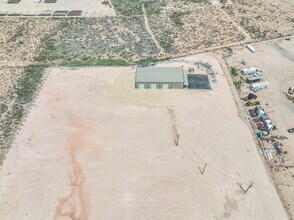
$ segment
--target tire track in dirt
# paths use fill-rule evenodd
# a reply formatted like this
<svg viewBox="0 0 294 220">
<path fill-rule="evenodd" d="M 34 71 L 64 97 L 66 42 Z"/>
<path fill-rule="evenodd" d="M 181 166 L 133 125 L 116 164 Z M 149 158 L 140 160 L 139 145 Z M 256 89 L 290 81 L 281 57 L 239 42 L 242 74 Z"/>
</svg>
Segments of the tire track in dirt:
<svg viewBox="0 0 294 220">
<path fill-rule="evenodd" d="M 243 41 L 239 41 L 239 43 L 246 43 L 251 41 L 252 40 L 250 34 L 245 30 L 230 17 L 224 10 L 220 8 L 221 13 L 231 22 L 232 22 L 232 23 L 238 30 L 240 32 L 245 36 L 245 39 Z"/>
<path fill-rule="evenodd" d="M 157 40 L 154 34 L 149 25 L 149 23 L 147 13 L 143 2 L 142 7 L 143 15 L 144 19 L 145 27 L 150 36 L 154 42 L 159 51 L 160 54 L 164 54 L 164 50 L 161 46 L 159 42 Z"/>
<path fill-rule="evenodd" d="M 57 220 L 67 218 L 74 220 L 83 219 L 88 219 L 89 213 L 89 200 L 87 192 L 86 183 L 86 178 L 84 175 L 83 170 L 77 159 L 77 151 L 82 148 L 90 144 L 91 140 L 90 134 L 91 128 L 76 115 L 72 110 L 66 109 L 62 109 L 59 107 L 60 101 L 62 102 L 66 100 L 66 96 L 58 94 L 56 98 L 52 100 L 47 103 L 51 109 L 53 109 L 56 111 L 61 111 L 65 115 L 67 122 L 67 126 L 71 128 L 72 130 L 66 137 L 67 142 L 67 146 L 66 146 L 69 151 L 69 160 L 72 169 L 69 174 L 70 178 L 70 184 L 71 190 L 68 196 L 63 197 L 59 199 L 57 207 L 55 212 L 54 219 Z"/>
</svg>

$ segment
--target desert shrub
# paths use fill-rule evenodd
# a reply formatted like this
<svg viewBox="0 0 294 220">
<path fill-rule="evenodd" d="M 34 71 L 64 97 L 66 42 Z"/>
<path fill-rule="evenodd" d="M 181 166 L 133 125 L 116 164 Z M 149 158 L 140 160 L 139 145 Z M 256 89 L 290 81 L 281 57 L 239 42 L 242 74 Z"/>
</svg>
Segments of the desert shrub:
<svg viewBox="0 0 294 220">
<path fill-rule="evenodd" d="M 42 65 L 31 65 L 24 68 L 24 72 L 22 76 L 14 86 L 11 91 L 11 95 L 5 100 L 4 98 L 3 102 L 12 103 L 8 108 L 4 103 L 0 103 L 3 112 L 5 110 L 5 116 L 1 117 L 0 126 L 0 139 L 4 141 L 4 143 L 0 143 L 2 145 L 8 142 L 10 137 L 14 134 L 20 123 L 29 105 L 33 100 L 39 88 L 42 81 L 43 75 L 43 71 L 46 66 Z"/>
<path fill-rule="evenodd" d="M 238 75 L 238 72 L 236 68 L 235 67 L 231 67 L 231 74 L 234 78 L 235 77 Z"/>
<path fill-rule="evenodd" d="M 237 90 L 240 90 L 243 84 L 243 81 L 241 80 L 236 80 L 238 81 L 234 81 L 234 84 Z"/>
<path fill-rule="evenodd" d="M 103 59 L 99 60 L 89 59 L 81 59 L 79 60 L 73 60 L 65 61 L 60 65 L 69 66 L 75 66 L 73 67 L 80 66 L 126 66 L 128 65 L 127 61 L 120 59 Z"/>
</svg>

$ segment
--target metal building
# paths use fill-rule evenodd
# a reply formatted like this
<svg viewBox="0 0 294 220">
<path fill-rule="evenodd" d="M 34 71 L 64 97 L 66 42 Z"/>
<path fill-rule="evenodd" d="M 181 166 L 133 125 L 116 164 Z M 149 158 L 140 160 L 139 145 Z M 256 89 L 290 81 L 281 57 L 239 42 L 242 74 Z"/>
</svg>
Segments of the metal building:
<svg viewBox="0 0 294 220">
<path fill-rule="evenodd" d="M 182 89 L 189 82 L 184 82 L 188 80 L 187 79 L 183 70 L 181 67 L 138 67 L 136 71 L 135 87 L 139 89 Z"/>
</svg>

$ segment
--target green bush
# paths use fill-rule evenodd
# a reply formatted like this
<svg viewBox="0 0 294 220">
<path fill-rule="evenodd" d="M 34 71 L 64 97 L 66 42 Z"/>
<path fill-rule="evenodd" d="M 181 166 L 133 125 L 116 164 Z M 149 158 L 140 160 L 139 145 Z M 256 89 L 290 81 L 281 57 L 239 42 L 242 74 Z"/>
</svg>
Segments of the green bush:
<svg viewBox="0 0 294 220">
<path fill-rule="evenodd" d="M 69 60 L 65 61 L 60 65 L 65 66 L 72 66 L 76 67 L 81 66 L 81 67 L 86 66 L 127 66 L 128 64 L 128 62 L 124 60 L 120 59 L 104 59 L 98 60 L 86 59 L 83 59 L 79 60 Z"/>
<path fill-rule="evenodd" d="M 145 59 L 141 59 L 137 61 L 134 62 L 137 64 L 141 64 L 152 63 L 157 62 L 160 60 L 156 58 L 143 58 Z"/>
<path fill-rule="evenodd" d="M 239 81 L 235 81 L 234 84 L 237 90 L 240 90 L 243 84 L 243 81 L 241 80 L 237 80 Z"/>
<path fill-rule="evenodd" d="M 238 72 L 236 68 L 235 67 L 231 67 L 231 74 L 234 78 L 235 77 L 238 75 Z"/>
</svg>

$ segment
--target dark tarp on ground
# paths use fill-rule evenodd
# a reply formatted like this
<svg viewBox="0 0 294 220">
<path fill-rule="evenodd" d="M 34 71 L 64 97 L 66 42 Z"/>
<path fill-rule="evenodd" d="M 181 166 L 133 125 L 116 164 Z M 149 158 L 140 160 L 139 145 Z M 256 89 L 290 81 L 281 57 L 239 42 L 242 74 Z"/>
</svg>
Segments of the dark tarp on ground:
<svg viewBox="0 0 294 220">
<path fill-rule="evenodd" d="M 189 83 L 188 89 L 198 89 L 211 90 L 210 81 L 209 83 L 208 75 L 206 74 L 187 74 Z"/>
</svg>

